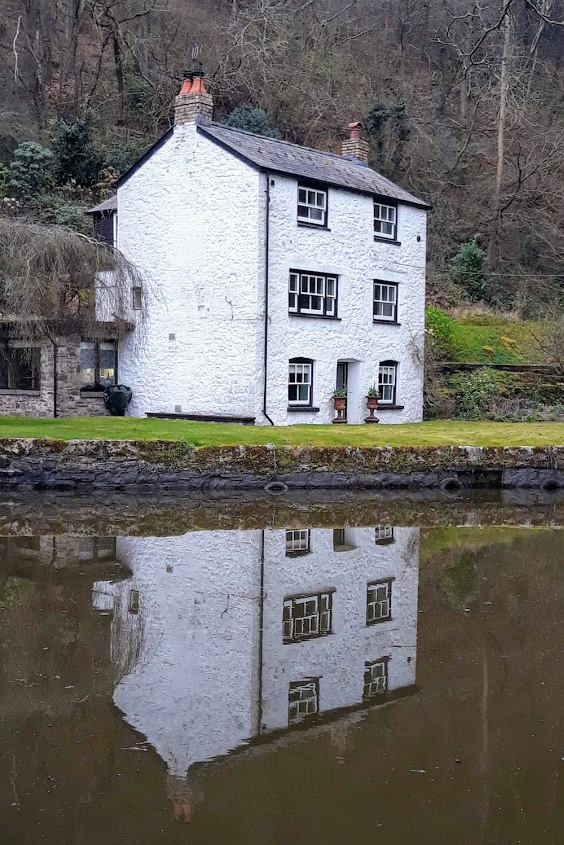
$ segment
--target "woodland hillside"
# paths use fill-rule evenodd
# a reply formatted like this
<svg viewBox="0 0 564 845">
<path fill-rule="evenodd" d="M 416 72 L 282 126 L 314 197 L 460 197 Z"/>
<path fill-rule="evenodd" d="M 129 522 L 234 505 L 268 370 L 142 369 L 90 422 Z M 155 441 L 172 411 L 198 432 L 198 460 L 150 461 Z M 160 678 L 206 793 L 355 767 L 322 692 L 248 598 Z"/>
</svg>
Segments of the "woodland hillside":
<svg viewBox="0 0 564 845">
<path fill-rule="evenodd" d="M 38 216 L 52 222 L 82 226 L 80 209 L 107 193 L 114 178 L 169 127 L 173 102 L 194 45 L 199 45 L 208 83 L 216 104 L 216 120 L 231 119 L 292 141 L 338 152 L 347 123 L 362 116 L 369 134 L 373 166 L 431 203 L 429 254 L 429 298 L 438 305 L 449 306 L 466 299 L 449 267 L 461 244 L 475 240 L 486 261 L 483 286 L 469 295 L 496 309 L 511 309 L 533 319 L 561 303 L 564 281 L 564 0 L 183 0 L 0 0 L 0 186 L 5 214 Z"/>
</svg>

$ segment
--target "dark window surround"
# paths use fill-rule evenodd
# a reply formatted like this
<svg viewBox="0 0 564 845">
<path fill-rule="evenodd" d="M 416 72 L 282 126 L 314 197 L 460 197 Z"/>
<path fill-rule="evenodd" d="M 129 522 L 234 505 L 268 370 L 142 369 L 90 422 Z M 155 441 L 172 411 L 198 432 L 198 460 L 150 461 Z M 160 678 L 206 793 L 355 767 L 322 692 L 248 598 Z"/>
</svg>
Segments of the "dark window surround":
<svg viewBox="0 0 564 845">
<path fill-rule="evenodd" d="M 399 206 L 398 201 L 383 197 L 373 197 L 373 228 L 374 240 L 396 245 L 400 247 L 401 243 L 398 239 Z M 374 209 L 374 205 L 382 205 L 395 208 L 395 221 L 393 234 L 390 238 L 383 235 L 375 230 Z"/>
<path fill-rule="evenodd" d="M 317 607 L 318 627 L 317 633 L 312 634 L 284 636 L 284 625 L 286 621 L 289 621 L 295 618 L 299 619 L 305 617 L 295 617 L 291 616 L 289 620 L 283 619 L 283 644 L 292 644 L 321 638 L 332 635 L 333 631 L 333 595 L 336 591 L 334 587 L 316 592 L 287 596 L 284 597 L 283 606 L 288 602 L 292 602 L 292 608 L 296 602 L 305 600 L 318 599 Z M 320 632 L 321 617 L 323 613 L 327 613 L 329 623 L 327 631 Z M 320 610 L 320 599 L 327 596 L 327 611 Z"/>
<path fill-rule="evenodd" d="M 310 366 L 311 379 L 310 384 L 310 403 L 313 399 L 314 377 L 314 363 L 313 359 L 301 357 L 295 357 L 288 360 L 288 373 L 287 377 L 288 389 L 289 387 L 289 364 L 309 364 Z M 288 411 L 319 411 L 319 408 L 315 408 L 311 405 L 290 404 L 290 401 L 288 397 Z"/>
<path fill-rule="evenodd" d="M 374 581 L 369 581 L 367 584 L 367 598 L 366 602 L 367 608 L 367 616 L 366 625 L 368 626 L 377 625 L 385 622 L 392 621 L 392 589 L 395 578 L 389 578 L 381 579 Z M 368 621 L 368 592 L 370 588 L 376 587 L 388 584 L 389 605 L 388 615 L 372 620 Z"/>
<path fill-rule="evenodd" d="M 392 532 L 390 537 L 380 537 L 375 534 L 375 545 L 390 545 L 395 543 L 394 529 L 393 526 L 381 526 L 387 528 L 387 527 L 391 528 L 391 532 Z"/>
<path fill-rule="evenodd" d="M 300 189 L 312 190 L 325 193 L 326 199 L 324 221 L 318 224 L 314 222 L 301 220 L 297 219 L 297 225 L 300 227 L 331 231 L 328 229 L 329 215 L 329 189 L 327 185 L 322 183 L 317 183 L 313 181 L 304 180 L 297 183 L 297 194 L 296 217 L 299 203 L 299 191 Z"/>
<path fill-rule="evenodd" d="M 290 285 L 290 279 L 292 275 L 297 276 L 297 284 L 298 290 L 292 293 L 288 287 L 288 310 L 289 316 L 293 317 L 297 316 L 316 319 L 328 319 L 335 320 L 340 319 L 338 316 L 338 310 L 339 278 L 338 274 L 326 273 L 306 270 L 290 269 L 288 277 L 288 286 Z M 302 296 L 315 296 L 315 294 L 301 294 L 301 282 L 302 276 L 316 276 L 325 279 L 325 291 L 327 284 L 327 279 L 335 279 L 335 297 L 329 298 L 326 294 L 322 297 L 323 301 L 323 314 L 319 314 L 300 311 L 301 304 L 300 301 Z M 333 300 L 335 313 L 333 314 L 327 314 L 328 299 Z M 290 310 L 290 298 L 293 294 L 296 298 L 296 310 Z"/>
<path fill-rule="evenodd" d="M 374 697 L 384 694 L 388 691 L 388 665 L 390 661 L 390 656 L 385 656 L 375 660 L 365 662 L 365 666 L 363 692 L 363 701 L 371 700 Z M 374 680 L 374 679 L 370 673 L 370 671 L 374 666 L 383 664 L 384 672 L 383 676 L 384 680 L 384 689 L 376 692 L 368 693 L 367 689 Z"/>
<path fill-rule="evenodd" d="M 118 384 L 118 341 L 111 339 L 95 339 L 83 338 L 80 343 L 95 343 L 95 380 L 94 384 L 84 384 L 80 381 L 80 388 L 81 392 L 103 392 L 106 386 L 100 383 L 100 343 L 110 343 L 114 345 L 114 379 L 113 384 Z M 79 348 L 79 356 L 81 351 Z"/>
<path fill-rule="evenodd" d="M 379 376 L 380 368 L 386 366 L 395 368 L 394 384 L 393 389 L 393 398 L 391 402 L 383 402 L 381 398 L 379 401 L 378 408 L 379 411 L 387 408 L 396 408 L 401 407 L 396 405 L 397 393 L 398 369 L 398 362 L 393 360 L 387 360 L 379 362 L 378 373 L 378 386 L 381 395 L 382 393 L 380 386 L 380 380 Z"/>
<path fill-rule="evenodd" d="M 373 322 L 394 325 L 400 325 L 398 322 L 399 296 L 399 283 L 395 282 L 385 281 L 378 279 L 373 279 Z M 395 298 L 394 315 L 392 319 L 387 319 L 374 314 L 374 309 L 376 301 L 375 292 L 376 285 L 392 287 L 395 288 L 396 294 Z"/>
<path fill-rule="evenodd" d="M 35 392 L 40 391 L 41 347 L 29 346 L 31 347 L 9 346 L 4 345 L 0 350 L 0 390 L 5 391 L 14 391 Z"/>
</svg>

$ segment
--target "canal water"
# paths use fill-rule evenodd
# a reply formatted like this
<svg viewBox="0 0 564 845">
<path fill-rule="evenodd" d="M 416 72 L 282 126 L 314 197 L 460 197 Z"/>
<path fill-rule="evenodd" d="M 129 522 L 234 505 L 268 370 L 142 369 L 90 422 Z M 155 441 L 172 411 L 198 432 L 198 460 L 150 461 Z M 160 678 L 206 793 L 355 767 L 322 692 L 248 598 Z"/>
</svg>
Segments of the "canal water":
<svg viewBox="0 0 564 845">
<path fill-rule="evenodd" d="M 167 501 L 43 498 L 0 501 L 0 845 L 94 845 L 170 843 L 256 845 L 328 845 L 385 842 L 391 844 L 564 843 L 564 506 L 555 500 L 399 499 L 354 497 L 283 501 Z"/>
</svg>

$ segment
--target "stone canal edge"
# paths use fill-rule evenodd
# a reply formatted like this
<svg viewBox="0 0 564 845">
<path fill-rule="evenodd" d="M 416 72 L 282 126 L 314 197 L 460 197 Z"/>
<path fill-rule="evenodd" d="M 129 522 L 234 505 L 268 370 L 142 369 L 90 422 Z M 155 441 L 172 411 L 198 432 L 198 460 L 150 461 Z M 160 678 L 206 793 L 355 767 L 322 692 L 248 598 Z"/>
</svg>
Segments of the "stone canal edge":
<svg viewBox="0 0 564 845">
<path fill-rule="evenodd" d="M 274 495 L 287 490 L 328 489 L 441 488 L 446 491 L 468 488 L 538 488 L 549 490 L 564 488 L 564 446 L 530 447 L 485 447 L 445 446 L 423 447 L 275 447 L 271 445 L 217 447 L 198 447 L 179 441 L 67 441 L 42 439 L 0 439 L 0 488 L 19 486 L 37 489 L 70 489 L 82 487 L 141 490 L 170 489 L 210 491 L 266 489 Z"/>
</svg>

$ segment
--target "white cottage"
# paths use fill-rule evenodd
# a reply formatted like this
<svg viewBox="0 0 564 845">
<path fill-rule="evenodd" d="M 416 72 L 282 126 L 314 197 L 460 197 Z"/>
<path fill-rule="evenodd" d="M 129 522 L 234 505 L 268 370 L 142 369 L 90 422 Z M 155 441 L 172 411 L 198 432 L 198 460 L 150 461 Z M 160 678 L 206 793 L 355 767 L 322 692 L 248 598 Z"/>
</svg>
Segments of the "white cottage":
<svg viewBox="0 0 564 845">
<path fill-rule="evenodd" d="M 209 420 L 229 420 L 260 424 L 327 423 L 334 419 L 332 395 L 336 387 L 345 387 L 347 395 L 346 421 L 361 424 L 367 416 L 365 396 L 373 384 L 381 391 L 378 416 L 382 422 L 416 422 L 422 418 L 426 224 L 429 205 L 368 168 L 368 146 L 361 136 L 361 123 L 352 124 L 340 156 L 226 127 L 212 121 L 213 104 L 199 72 L 186 79 L 176 100 L 174 127 L 117 182 L 117 199 L 93 210 L 96 228 L 138 266 L 147 281 L 144 288 L 132 290 L 132 311 L 144 309 L 144 324 L 119 345 L 119 381 L 134 389 L 129 414 Z"/>
</svg>

